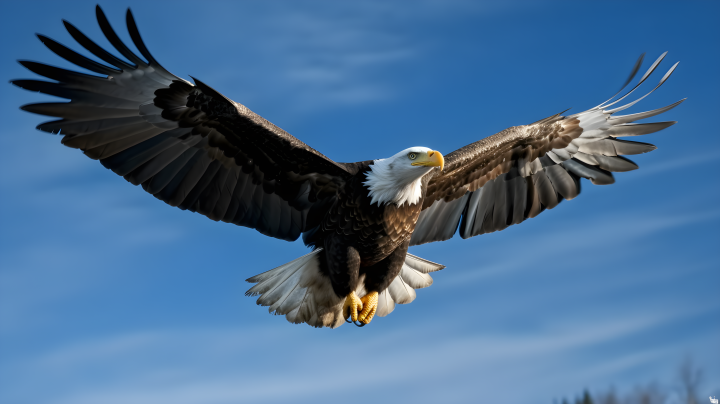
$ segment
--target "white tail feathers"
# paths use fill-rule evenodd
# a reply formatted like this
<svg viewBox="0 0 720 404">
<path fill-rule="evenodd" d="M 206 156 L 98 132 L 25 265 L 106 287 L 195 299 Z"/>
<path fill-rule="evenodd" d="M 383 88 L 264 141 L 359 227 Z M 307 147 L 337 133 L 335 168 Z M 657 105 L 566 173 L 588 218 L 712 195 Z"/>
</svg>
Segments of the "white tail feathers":
<svg viewBox="0 0 720 404">
<path fill-rule="evenodd" d="M 250 283 L 258 283 L 246 292 L 247 297 L 260 295 L 257 301 L 258 305 L 269 306 L 269 312 L 278 315 L 286 315 L 287 320 L 292 323 L 307 323 L 314 327 L 325 327 L 336 328 L 344 323 L 342 308 L 344 299 L 337 296 L 334 292 L 328 277 L 320 272 L 319 260 L 321 256 L 322 248 L 318 248 L 313 252 L 271 270 L 247 279 Z"/>
<path fill-rule="evenodd" d="M 380 293 L 379 297 L 378 306 L 376 314 L 381 317 L 386 316 L 394 310 L 396 304 L 406 304 L 412 302 L 416 297 L 415 289 L 420 289 L 432 285 L 433 280 L 429 273 L 443 269 L 445 266 L 421 258 L 408 253 L 405 258 L 405 262 L 399 275 L 395 278 L 387 289 Z"/>
<path fill-rule="evenodd" d="M 306 323 L 314 327 L 324 327 L 337 328 L 345 322 L 342 312 L 344 297 L 338 297 L 334 292 L 329 278 L 320 272 L 319 260 L 323 258 L 322 247 L 312 252 L 288 263 L 248 279 L 246 281 L 256 284 L 246 292 L 247 296 L 258 296 L 257 305 L 269 306 L 269 312 L 278 315 L 285 315 L 290 323 Z M 412 302 L 416 296 L 415 289 L 423 288 L 431 285 L 433 281 L 428 273 L 444 269 L 443 265 L 431 262 L 407 253 L 403 267 L 399 275 L 394 279 L 389 288 L 379 294 L 377 316 L 385 316 L 394 310 L 395 304 L 404 304 Z M 366 294 L 361 278 L 361 284 L 356 292 L 360 298 Z"/>
</svg>

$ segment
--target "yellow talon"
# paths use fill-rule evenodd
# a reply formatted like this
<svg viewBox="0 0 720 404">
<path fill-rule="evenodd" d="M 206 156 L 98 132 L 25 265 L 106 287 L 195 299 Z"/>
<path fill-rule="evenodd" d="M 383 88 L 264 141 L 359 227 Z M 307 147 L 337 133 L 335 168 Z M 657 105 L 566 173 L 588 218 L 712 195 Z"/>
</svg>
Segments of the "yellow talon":
<svg viewBox="0 0 720 404">
<path fill-rule="evenodd" d="M 378 300 L 379 294 L 375 291 L 369 293 L 360 299 L 362 303 L 362 310 L 358 316 L 358 321 L 361 323 L 366 324 L 370 323 L 376 312 L 378 304 Z"/>
<path fill-rule="evenodd" d="M 358 320 L 358 314 L 363 308 L 363 303 L 360 298 L 358 298 L 354 291 L 347 295 L 344 305 L 343 310 L 345 320 L 349 318 L 354 322 Z"/>
</svg>

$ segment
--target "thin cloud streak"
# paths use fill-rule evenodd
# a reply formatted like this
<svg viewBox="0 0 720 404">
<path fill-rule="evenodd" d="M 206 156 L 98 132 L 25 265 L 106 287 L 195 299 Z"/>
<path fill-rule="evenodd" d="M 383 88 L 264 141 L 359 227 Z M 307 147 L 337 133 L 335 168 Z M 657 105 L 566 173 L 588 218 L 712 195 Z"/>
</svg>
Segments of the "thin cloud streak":
<svg viewBox="0 0 720 404">
<path fill-rule="evenodd" d="M 343 342 L 303 342 L 305 354 L 298 352 L 292 363 L 275 370 L 273 381 L 255 373 L 252 366 L 243 372 L 227 372 L 228 358 L 250 363 L 262 363 L 264 353 L 281 340 L 268 334 L 262 335 L 253 332 L 236 330 L 222 330 L 194 331 L 172 330 L 129 335 L 104 341 L 84 343 L 42 356 L 21 366 L 20 371 L 41 374 L 53 374 L 60 371 L 72 373 L 84 369 L 92 369 L 103 363 L 111 363 L 116 367 L 132 366 L 136 357 L 152 357 L 167 350 L 167 346 L 181 348 L 191 360 L 188 364 L 181 358 L 169 368 L 161 366 L 133 370 L 135 375 L 118 386 L 106 385 L 101 390 L 56 397 L 55 403 L 138 403 L 172 402 L 179 404 L 203 402 L 208 404 L 242 400 L 279 401 L 290 399 L 301 401 L 351 388 L 357 379 L 349 378 L 332 358 L 317 358 L 311 353 L 321 348 L 333 353 L 348 349 Z M 412 372 L 397 372 L 401 369 L 423 369 L 428 361 L 433 363 L 433 378 L 447 377 L 460 368 L 476 369 L 479 363 L 485 368 L 523 364 L 524 372 L 533 373 L 532 364 L 542 367 L 545 360 L 567 350 L 577 350 L 653 329 L 698 311 L 692 308 L 652 316 L 634 315 L 620 319 L 607 319 L 603 322 L 590 322 L 567 329 L 552 327 L 543 333 L 528 335 L 474 335 L 450 339 L 435 345 L 432 351 L 426 351 L 427 341 L 415 339 L 416 331 L 412 329 L 372 338 L 366 347 L 373 353 L 367 360 L 354 362 L 352 370 L 381 391 L 393 384 L 411 382 L 418 376 Z M 592 374 L 611 373 L 654 359 L 658 353 L 650 351 L 631 355 L 587 370 Z M 409 355 L 386 344 L 387 337 L 400 342 L 417 355 Z M 198 358 L 203 358 L 200 364 L 189 365 Z M 272 388 L 280 382 L 283 388 Z M 164 378 L 166 383 L 156 383 Z"/>
<path fill-rule="evenodd" d="M 562 229 L 544 234 L 543 239 L 518 240 L 517 243 L 525 246 L 525 253 L 521 256 L 514 255 L 510 260 L 507 254 L 493 254 L 483 265 L 481 269 L 475 270 L 466 270 L 462 272 L 454 272 L 444 280 L 448 285 L 463 284 L 502 275 L 506 277 L 511 271 L 526 270 L 531 270 L 538 256 L 547 251 L 553 251 L 557 246 L 557 240 L 563 240 L 562 247 L 567 260 L 586 260 L 585 254 L 588 248 L 592 248 L 586 239 L 578 238 L 569 240 L 565 237 L 568 229 Z M 603 240 L 606 246 L 627 244 L 657 232 L 714 219 L 720 216 L 720 210 L 681 215 L 671 217 L 656 215 L 648 219 L 646 211 L 644 215 L 632 214 L 625 217 L 612 216 L 612 221 L 601 217 L 585 228 L 596 240 Z M 493 257 L 501 257 L 502 263 L 493 263 Z M 624 230 L 618 229 L 620 222 Z"/>
<path fill-rule="evenodd" d="M 689 167 L 695 166 L 699 166 L 720 160 L 720 154 L 716 151 L 711 151 L 688 156 L 673 156 L 672 160 L 660 163 L 656 163 L 643 167 L 630 178 L 634 180 L 650 176 L 655 176 L 660 173 L 674 170 L 678 170 Z"/>
</svg>

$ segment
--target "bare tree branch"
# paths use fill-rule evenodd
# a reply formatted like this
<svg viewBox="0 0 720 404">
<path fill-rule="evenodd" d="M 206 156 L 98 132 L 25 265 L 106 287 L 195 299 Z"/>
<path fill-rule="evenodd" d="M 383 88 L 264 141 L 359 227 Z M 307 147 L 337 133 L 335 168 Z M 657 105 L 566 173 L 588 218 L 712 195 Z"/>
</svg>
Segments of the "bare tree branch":
<svg viewBox="0 0 720 404">
<path fill-rule="evenodd" d="M 699 404 L 700 402 L 697 396 L 697 392 L 702 378 L 702 370 L 696 367 L 690 357 L 689 357 L 684 360 L 679 369 L 678 374 L 680 386 L 679 387 L 679 393 L 682 400 L 682 404 Z"/>
</svg>

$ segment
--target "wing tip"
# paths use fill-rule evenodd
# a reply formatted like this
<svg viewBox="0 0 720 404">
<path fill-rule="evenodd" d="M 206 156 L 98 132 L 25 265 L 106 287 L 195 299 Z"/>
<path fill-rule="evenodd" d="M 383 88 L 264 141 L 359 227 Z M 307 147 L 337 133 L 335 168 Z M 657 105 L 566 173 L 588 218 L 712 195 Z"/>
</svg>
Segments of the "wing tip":
<svg viewBox="0 0 720 404">
<path fill-rule="evenodd" d="M 19 109 L 20 109 L 27 112 L 34 113 L 33 109 L 32 111 L 32 106 L 36 104 L 33 103 L 29 103 L 31 104 L 25 104 L 20 106 Z"/>
<path fill-rule="evenodd" d="M 56 131 L 48 127 L 51 126 L 49 125 L 56 124 L 63 120 L 54 120 L 52 121 L 47 121 L 40 124 L 35 127 L 37 130 L 55 135 L 59 135 L 61 134 L 61 130 L 59 129 Z"/>
</svg>

